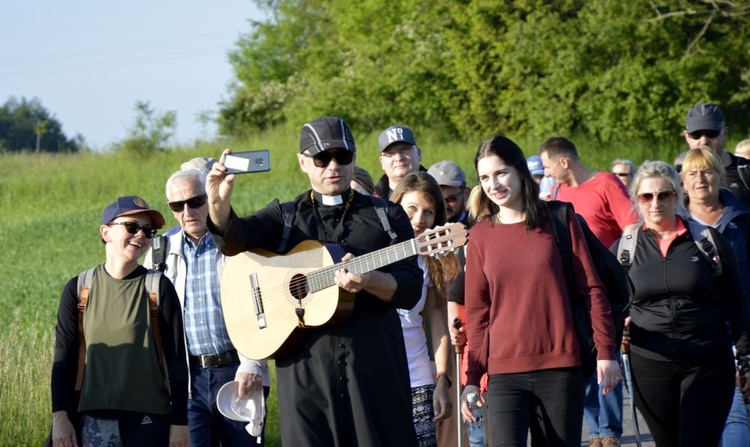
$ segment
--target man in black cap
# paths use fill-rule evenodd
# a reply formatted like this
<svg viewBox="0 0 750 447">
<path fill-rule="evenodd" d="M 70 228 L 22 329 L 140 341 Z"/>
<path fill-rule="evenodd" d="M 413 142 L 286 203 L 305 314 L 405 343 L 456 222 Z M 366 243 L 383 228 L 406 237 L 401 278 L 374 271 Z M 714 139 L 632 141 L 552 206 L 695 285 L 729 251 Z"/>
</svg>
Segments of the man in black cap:
<svg viewBox="0 0 750 447">
<path fill-rule="evenodd" d="M 421 150 L 417 145 L 412 131 L 408 126 L 394 125 L 383 131 L 378 138 L 379 145 L 381 166 L 385 173 L 375 186 L 375 195 L 384 199 L 389 199 L 390 195 L 402 178 L 413 172 L 426 170 L 421 164 Z"/>
<path fill-rule="evenodd" d="M 747 166 L 750 162 L 734 155 L 723 148 L 728 136 L 728 131 L 723 113 L 717 104 L 709 103 L 700 103 L 692 107 L 688 112 L 684 134 L 686 140 L 691 150 L 703 146 L 712 148 L 722 161 L 725 171 L 725 185 L 746 206 L 750 206 L 750 177 Z"/>
<path fill-rule="evenodd" d="M 416 436 L 411 418 L 411 390 L 403 336 L 396 308 L 410 309 L 419 301 L 422 285 L 422 272 L 412 257 L 360 275 L 341 269 L 334 274 L 337 287 L 356 294 L 352 312 L 348 319 L 339 326 L 307 328 L 301 331 L 302 339 L 290 352 L 276 357 L 282 444 L 292 446 L 416 445 Z M 386 247 L 393 243 L 412 239 L 413 233 L 409 220 L 400 206 L 353 191 L 350 187 L 356 153 L 354 140 L 346 123 L 338 117 L 322 117 L 307 123 L 302 128 L 298 158 L 300 169 L 307 174 L 312 188 L 294 199 L 291 227 L 285 232 L 285 218 L 289 207 L 275 200 L 265 208 L 246 218 L 238 218 L 229 205 L 235 175 L 228 175 L 222 163 L 215 164 L 208 176 L 209 228 L 220 250 L 230 256 L 255 248 L 285 252 L 306 239 L 338 244 L 347 252 L 344 261 Z"/>
</svg>

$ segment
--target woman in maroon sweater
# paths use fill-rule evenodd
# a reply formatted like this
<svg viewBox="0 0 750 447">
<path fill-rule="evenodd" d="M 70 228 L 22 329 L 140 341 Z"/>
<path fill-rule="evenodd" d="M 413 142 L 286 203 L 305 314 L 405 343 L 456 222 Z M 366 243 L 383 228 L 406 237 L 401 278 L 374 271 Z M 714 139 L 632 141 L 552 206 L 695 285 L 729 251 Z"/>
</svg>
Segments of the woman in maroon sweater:
<svg viewBox="0 0 750 447">
<path fill-rule="evenodd" d="M 466 400 L 467 393 L 479 393 L 478 382 L 485 372 L 489 374 L 488 391 L 484 397 L 488 405 L 486 420 L 489 426 L 493 445 L 526 446 L 529 428 L 535 445 L 560 446 L 580 446 L 585 380 L 580 370 L 580 356 L 572 318 L 569 293 L 562 267 L 562 258 L 553 233 L 549 212 L 539 197 L 538 186 L 531 176 L 522 151 L 513 141 L 501 136 L 496 136 L 481 144 L 474 159 L 482 192 L 471 205 L 478 219 L 471 232 L 467 253 L 465 294 L 468 344 L 468 383 L 462 398 L 462 411 L 466 419 L 473 419 Z M 595 341 L 598 352 L 597 372 L 606 394 L 620 381 L 620 372 L 615 355 L 615 340 L 609 305 L 586 246 L 580 225 L 574 217 L 569 222 L 573 251 L 573 270 L 580 293 L 590 308 Z"/>
</svg>

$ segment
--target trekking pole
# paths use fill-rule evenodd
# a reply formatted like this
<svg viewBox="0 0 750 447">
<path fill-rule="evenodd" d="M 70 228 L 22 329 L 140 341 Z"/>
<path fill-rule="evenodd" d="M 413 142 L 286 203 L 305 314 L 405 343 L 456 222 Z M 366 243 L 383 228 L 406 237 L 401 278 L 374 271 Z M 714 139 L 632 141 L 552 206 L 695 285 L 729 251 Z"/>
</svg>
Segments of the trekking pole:
<svg viewBox="0 0 750 447">
<path fill-rule="evenodd" d="M 457 415 L 457 422 L 456 420 L 457 427 L 458 447 L 462 447 L 462 433 L 461 431 L 463 426 L 461 408 L 461 390 L 460 371 L 462 346 L 458 344 L 454 346 L 455 353 L 456 375 L 455 385 L 456 383 L 456 393 Z M 462 327 L 461 319 L 459 317 L 455 317 L 453 321 L 453 327 L 457 330 Z"/>
<path fill-rule="evenodd" d="M 621 348 L 624 372 L 625 374 L 625 386 L 630 397 L 630 406 L 635 434 L 636 446 L 641 447 L 641 442 L 638 421 L 634 401 L 634 397 L 633 386 L 629 354 L 629 343 L 622 343 Z"/>
</svg>

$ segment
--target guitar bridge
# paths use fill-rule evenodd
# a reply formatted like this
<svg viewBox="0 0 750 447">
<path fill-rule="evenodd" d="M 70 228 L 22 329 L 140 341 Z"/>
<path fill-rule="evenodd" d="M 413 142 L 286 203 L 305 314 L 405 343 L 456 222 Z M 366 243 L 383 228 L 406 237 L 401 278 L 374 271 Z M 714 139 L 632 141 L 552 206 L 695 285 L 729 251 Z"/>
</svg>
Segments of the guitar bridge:
<svg viewBox="0 0 750 447">
<path fill-rule="evenodd" d="M 249 277 L 251 288 L 252 301 L 254 306 L 259 328 L 263 329 L 267 327 L 264 310 L 263 302 L 260 289 L 258 282 L 256 273 L 252 273 Z"/>
</svg>

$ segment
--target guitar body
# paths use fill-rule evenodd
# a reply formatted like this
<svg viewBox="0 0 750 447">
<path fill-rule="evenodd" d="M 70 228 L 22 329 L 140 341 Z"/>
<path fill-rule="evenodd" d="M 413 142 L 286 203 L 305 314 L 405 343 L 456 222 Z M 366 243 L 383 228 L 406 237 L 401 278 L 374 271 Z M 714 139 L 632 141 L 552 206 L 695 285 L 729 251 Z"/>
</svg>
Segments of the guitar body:
<svg viewBox="0 0 750 447">
<path fill-rule="evenodd" d="M 304 241 L 284 256 L 264 250 L 257 249 L 241 253 L 228 259 L 223 269 L 221 280 L 221 296 L 223 312 L 229 335 L 236 349 L 245 357 L 258 360 L 283 354 L 296 339 L 295 332 L 302 330 L 301 323 L 306 327 L 316 327 L 346 319 L 354 305 L 354 295 L 334 285 L 315 292 L 307 291 L 307 275 L 323 267 L 334 265 L 334 249 L 313 241 Z M 255 300 L 262 302 L 263 318 L 258 315 Z M 251 280 L 252 275 L 255 282 L 255 289 Z"/>
<path fill-rule="evenodd" d="M 220 282 L 222 306 L 228 333 L 236 349 L 245 357 L 257 360 L 285 355 L 299 337 L 304 336 L 304 329 L 338 323 L 346 319 L 354 307 L 354 295 L 335 286 L 335 274 L 340 268 L 360 275 L 416 255 L 431 256 L 451 250 L 466 244 L 467 234 L 464 224 L 452 223 L 423 232 L 418 237 L 339 263 L 344 254 L 340 247 L 309 240 L 299 244 L 284 256 L 261 249 L 251 250 L 229 258 L 224 266 Z"/>
</svg>

